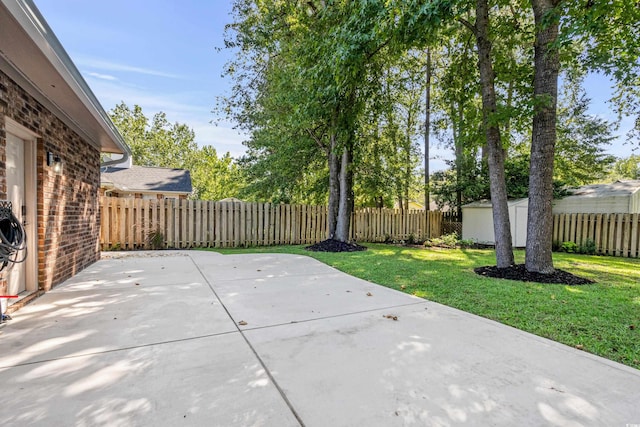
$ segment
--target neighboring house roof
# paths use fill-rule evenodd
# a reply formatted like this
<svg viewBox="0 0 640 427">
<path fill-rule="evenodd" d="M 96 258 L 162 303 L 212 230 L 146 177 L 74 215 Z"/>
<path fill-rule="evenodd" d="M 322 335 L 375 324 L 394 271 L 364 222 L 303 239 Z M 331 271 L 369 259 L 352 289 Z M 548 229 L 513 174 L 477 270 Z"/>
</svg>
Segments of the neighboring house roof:
<svg viewBox="0 0 640 427">
<path fill-rule="evenodd" d="M 183 193 L 187 194 L 192 192 L 192 184 L 189 170 L 178 169 L 136 166 L 135 165 L 130 168 L 121 168 L 111 167 L 103 168 L 101 175 L 101 186 L 129 192 L 134 192 Z"/>
<path fill-rule="evenodd" d="M 583 186 L 573 190 L 571 190 L 571 195 L 567 197 L 573 196 L 592 197 L 628 196 L 640 191 L 640 180 L 629 180 L 627 181 L 619 181 L 609 184 L 595 184 Z"/>
<path fill-rule="evenodd" d="M 553 213 L 592 213 L 596 214 L 603 213 L 640 213 L 640 180 L 629 180 L 627 181 L 618 181 L 608 184 L 596 184 L 583 186 L 573 190 L 571 195 L 553 201 Z"/>
<path fill-rule="evenodd" d="M 125 158 L 131 154 L 128 146 L 75 66 L 32 0 L 0 0 L 0 69 L 16 82 L 31 95 L 92 145 L 104 152 L 124 154 Z"/>
</svg>

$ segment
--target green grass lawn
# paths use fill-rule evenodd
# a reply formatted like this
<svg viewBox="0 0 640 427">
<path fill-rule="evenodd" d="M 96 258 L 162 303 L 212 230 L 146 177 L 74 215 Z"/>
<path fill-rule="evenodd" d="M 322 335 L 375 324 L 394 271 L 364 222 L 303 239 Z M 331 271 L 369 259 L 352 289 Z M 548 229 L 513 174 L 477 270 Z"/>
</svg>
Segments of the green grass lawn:
<svg viewBox="0 0 640 427">
<path fill-rule="evenodd" d="M 301 246 L 288 246 L 241 249 L 215 249 L 219 253 L 230 254 L 255 252 L 304 254 L 359 278 L 485 317 L 607 358 L 640 369 L 640 260 L 619 258 L 554 253 L 555 267 L 598 282 L 591 285 L 574 286 L 528 283 L 482 277 L 472 272 L 475 267 L 495 264 L 494 250 L 411 248 L 380 244 L 367 244 L 368 251 L 349 253 L 326 253 L 308 252 Z M 524 263 L 524 251 L 516 251 L 516 263 Z"/>
</svg>

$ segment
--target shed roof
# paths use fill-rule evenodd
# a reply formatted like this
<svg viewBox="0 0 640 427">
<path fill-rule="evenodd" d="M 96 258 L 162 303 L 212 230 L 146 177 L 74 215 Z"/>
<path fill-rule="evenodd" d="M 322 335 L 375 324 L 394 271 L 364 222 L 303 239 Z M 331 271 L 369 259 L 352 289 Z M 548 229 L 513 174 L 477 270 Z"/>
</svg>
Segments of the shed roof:
<svg viewBox="0 0 640 427">
<path fill-rule="evenodd" d="M 476 201 L 462 206 L 464 208 L 488 208 L 493 206 L 491 200 L 485 200 Z M 525 198 L 516 199 L 508 200 L 507 203 L 508 206 L 514 206 L 527 203 L 529 199 Z"/>
<path fill-rule="evenodd" d="M 101 184 L 105 186 L 113 185 L 116 189 L 133 192 L 139 191 L 144 192 L 152 191 L 155 192 L 167 192 L 192 193 L 192 184 L 189 170 L 167 168 L 134 166 L 130 168 L 120 168 L 110 167 L 102 169 L 101 178 Z"/>
<path fill-rule="evenodd" d="M 571 195 L 567 197 L 573 197 L 577 196 L 584 197 L 600 197 L 623 196 L 629 196 L 639 191 L 640 189 L 640 180 L 628 180 L 622 181 L 620 180 L 609 184 L 598 184 L 586 185 L 573 190 Z"/>
</svg>

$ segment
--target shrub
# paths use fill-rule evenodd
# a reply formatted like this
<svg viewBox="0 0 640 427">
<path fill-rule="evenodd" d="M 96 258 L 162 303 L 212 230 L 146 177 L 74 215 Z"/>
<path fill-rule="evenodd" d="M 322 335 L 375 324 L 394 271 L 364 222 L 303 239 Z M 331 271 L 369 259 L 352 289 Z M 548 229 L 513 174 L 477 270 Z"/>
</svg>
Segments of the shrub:
<svg viewBox="0 0 640 427">
<path fill-rule="evenodd" d="M 565 241 L 567 242 L 563 242 L 561 247 L 561 251 L 569 253 L 578 253 L 579 248 L 577 244 L 573 242 L 569 241 Z"/>
<path fill-rule="evenodd" d="M 456 247 L 456 246 L 458 242 L 458 236 L 456 232 L 441 236 L 441 240 L 442 239 L 444 244 L 450 247 Z"/>
<path fill-rule="evenodd" d="M 592 255 L 596 254 L 597 249 L 595 241 L 592 239 L 587 239 L 580 245 L 579 249 L 579 253 L 584 254 Z"/>
<path fill-rule="evenodd" d="M 150 247 L 155 250 L 164 248 L 164 236 L 162 232 L 158 229 L 150 232 L 147 236 L 147 242 Z"/>
<path fill-rule="evenodd" d="M 426 246 L 437 246 L 451 248 L 456 248 L 459 242 L 458 238 L 457 233 L 453 233 L 447 234 L 440 237 L 427 240 L 424 244 Z"/>
<path fill-rule="evenodd" d="M 475 242 L 473 240 L 469 239 L 465 239 L 463 240 L 459 240 L 458 244 L 459 244 L 461 248 L 470 248 L 474 246 L 475 244 Z"/>
</svg>

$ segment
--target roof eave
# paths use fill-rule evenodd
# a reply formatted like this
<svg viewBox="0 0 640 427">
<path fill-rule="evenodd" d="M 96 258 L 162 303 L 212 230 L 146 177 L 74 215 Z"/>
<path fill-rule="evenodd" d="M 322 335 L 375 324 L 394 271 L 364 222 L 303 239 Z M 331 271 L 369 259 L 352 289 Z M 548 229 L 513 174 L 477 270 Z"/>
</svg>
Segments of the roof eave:
<svg viewBox="0 0 640 427">
<path fill-rule="evenodd" d="M 0 0 L 0 4 L 15 21 L 5 20 L 9 24 L 18 24 L 19 28 L 10 28 L 10 25 L 5 25 L 5 31 L 10 32 L 10 38 L 1 33 L 2 38 L 7 39 L 5 47 L 0 44 L 0 67 L 4 71 L 40 102 L 55 114 L 80 135 L 103 152 L 123 154 L 125 158 L 131 155 L 131 151 L 103 108 L 47 23 L 31 0 Z"/>
</svg>

